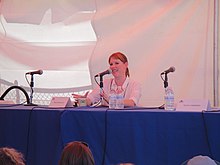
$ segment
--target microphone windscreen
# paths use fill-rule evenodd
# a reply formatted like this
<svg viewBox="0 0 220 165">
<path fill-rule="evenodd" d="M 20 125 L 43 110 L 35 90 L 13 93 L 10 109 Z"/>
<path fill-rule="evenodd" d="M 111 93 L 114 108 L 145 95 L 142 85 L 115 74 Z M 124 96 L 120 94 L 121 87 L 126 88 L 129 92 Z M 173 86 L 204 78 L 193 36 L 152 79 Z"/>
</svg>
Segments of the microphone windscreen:
<svg viewBox="0 0 220 165">
<path fill-rule="evenodd" d="M 175 67 L 171 66 L 173 67 L 170 67 L 169 71 L 170 69 L 170 72 L 174 72 L 175 71 Z"/>
</svg>

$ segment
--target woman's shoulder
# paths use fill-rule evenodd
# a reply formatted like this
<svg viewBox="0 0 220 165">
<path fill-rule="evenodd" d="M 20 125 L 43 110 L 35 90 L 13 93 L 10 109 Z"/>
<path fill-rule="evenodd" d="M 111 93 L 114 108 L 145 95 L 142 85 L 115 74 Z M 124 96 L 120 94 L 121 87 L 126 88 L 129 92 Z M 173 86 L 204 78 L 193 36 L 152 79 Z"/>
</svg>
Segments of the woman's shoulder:
<svg viewBox="0 0 220 165">
<path fill-rule="evenodd" d="M 128 83 L 134 84 L 141 85 L 141 83 L 135 79 L 131 78 L 130 77 L 128 81 L 130 82 Z"/>
</svg>

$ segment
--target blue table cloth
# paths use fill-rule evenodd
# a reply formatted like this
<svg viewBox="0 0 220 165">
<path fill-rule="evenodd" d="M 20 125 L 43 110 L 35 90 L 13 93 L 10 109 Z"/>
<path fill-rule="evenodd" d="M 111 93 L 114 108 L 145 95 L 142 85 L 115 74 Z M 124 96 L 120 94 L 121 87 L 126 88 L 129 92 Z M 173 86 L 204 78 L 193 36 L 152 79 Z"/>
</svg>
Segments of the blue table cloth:
<svg viewBox="0 0 220 165">
<path fill-rule="evenodd" d="M 114 165 L 118 163 L 122 163 L 129 162 L 138 165 L 148 164 L 163 165 L 177 165 L 196 155 L 207 155 L 218 161 L 220 160 L 220 133 L 219 129 L 220 123 L 220 112 L 186 112 L 166 111 L 158 109 L 136 108 L 132 108 L 124 110 L 110 110 L 106 107 L 95 108 L 87 107 L 59 109 L 43 107 L 25 107 L 27 106 L 5 107 L 0 106 L 0 147 L 6 146 L 13 147 L 25 154 L 27 165 L 57 165 L 63 148 L 69 141 L 83 141 L 87 142 L 94 156 L 96 165 Z"/>
</svg>

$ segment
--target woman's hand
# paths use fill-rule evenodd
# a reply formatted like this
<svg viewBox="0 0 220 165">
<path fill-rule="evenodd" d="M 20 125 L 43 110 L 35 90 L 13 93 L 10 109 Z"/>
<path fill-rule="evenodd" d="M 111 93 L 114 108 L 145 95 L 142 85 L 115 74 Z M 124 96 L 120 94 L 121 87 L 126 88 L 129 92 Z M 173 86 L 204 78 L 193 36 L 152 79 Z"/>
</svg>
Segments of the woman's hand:
<svg viewBox="0 0 220 165">
<path fill-rule="evenodd" d="M 88 90 L 84 95 L 74 94 L 75 93 L 72 94 L 73 98 L 77 99 L 80 98 L 87 98 L 87 96 L 89 92 Z"/>
<path fill-rule="evenodd" d="M 72 95 L 75 100 L 75 102 L 78 106 L 79 99 L 82 98 L 86 98 L 86 102 L 88 106 L 89 104 L 90 106 L 91 102 L 87 97 L 87 96 L 89 92 L 88 90 L 84 95 L 75 94 L 73 93 Z"/>
</svg>

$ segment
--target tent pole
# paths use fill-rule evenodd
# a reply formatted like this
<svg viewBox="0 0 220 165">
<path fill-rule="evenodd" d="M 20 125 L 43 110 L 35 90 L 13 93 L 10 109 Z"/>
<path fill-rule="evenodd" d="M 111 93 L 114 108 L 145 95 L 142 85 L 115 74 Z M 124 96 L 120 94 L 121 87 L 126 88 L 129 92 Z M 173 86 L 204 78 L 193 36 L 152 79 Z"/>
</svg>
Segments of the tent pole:
<svg viewBox="0 0 220 165">
<path fill-rule="evenodd" d="M 218 9 L 219 3 L 218 5 L 218 0 L 215 0 L 214 3 L 214 43 L 213 47 L 214 45 L 214 50 L 213 54 L 214 56 L 213 61 L 214 59 L 213 63 L 214 69 L 213 67 L 214 71 L 214 85 L 213 83 L 214 87 L 213 85 L 214 91 L 214 106 L 217 107 L 219 106 L 219 78 L 218 74 L 219 70 L 219 63 L 218 59 L 219 61 L 218 54 L 218 25 L 219 17 L 218 19 L 219 13 Z"/>
</svg>

